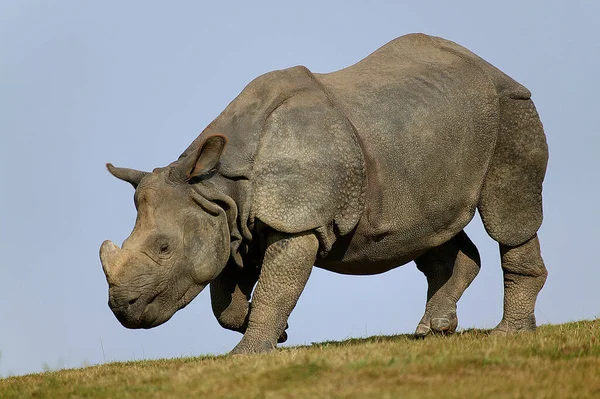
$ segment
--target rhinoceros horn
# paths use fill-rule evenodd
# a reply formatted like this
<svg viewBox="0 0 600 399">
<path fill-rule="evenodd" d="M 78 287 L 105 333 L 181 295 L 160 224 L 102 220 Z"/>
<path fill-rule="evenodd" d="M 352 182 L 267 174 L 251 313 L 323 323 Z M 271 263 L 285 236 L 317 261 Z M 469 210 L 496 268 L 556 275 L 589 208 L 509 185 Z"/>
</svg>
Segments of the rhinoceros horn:
<svg viewBox="0 0 600 399">
<path fill-rule="evenodd" d="M 100 247 L 100 257 L 103 269 L 109 284 L 115 284 L 118 273 L 126 261 L 126 253 L 110 240 L 105 240 Z"/>
</svg>

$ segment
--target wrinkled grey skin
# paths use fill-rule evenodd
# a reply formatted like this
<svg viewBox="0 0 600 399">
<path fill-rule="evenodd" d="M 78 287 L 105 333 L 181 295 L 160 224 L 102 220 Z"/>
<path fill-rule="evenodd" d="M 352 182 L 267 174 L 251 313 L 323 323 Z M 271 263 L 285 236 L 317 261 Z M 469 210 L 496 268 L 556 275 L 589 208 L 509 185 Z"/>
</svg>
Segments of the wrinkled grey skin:
<svg viewBox="0 0 600 399">
<path fill-rule="evenodd" d="M 478 208 L 488 234 L 499 243 L 505 286 L 504 315 L 495 331 L 502 334 L 535 329 L 534 305 L 547 276 L 536 233 L 542 221 L 542 184 L 548 159 L 544 131 L 527 89 L 461 46 L 439 38 L 416 34 L 395 39 L 352 67 L 328 74 L 314 74 L 302 66 L 271 72 L 254 80 L 202 133 L 174 163 L 149 173 L 109 166 L 111 174 L 134 185 L 138 217 L 133 232 L 120 248 L 106 240 L 99 251 L 109 286 L 109 304 L 119 321 L 128 328 L 150 328 L 162 323 L 187 304 L 209 283 L 213 311 L 222 326 L 245 334 L 233 353 L 267 352 L 286 339 L 287 320 L 307 282 L 313 265 L 339 273 L 361 275 L 381 273 L 413 260 L 428 280 L 427 306 L 415 334 L 423 336 L 432 331 L 453 332 L 457 326 L 456 303 L 480 269 L 479 253 L 463 230 Z"/>
</svg>

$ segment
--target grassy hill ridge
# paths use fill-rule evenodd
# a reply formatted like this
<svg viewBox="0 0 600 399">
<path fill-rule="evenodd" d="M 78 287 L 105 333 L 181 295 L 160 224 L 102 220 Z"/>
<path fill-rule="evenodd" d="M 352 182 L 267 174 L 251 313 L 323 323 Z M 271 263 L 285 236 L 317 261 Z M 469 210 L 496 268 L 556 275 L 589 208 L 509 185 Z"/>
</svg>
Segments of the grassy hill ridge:
<svg viewBox="0 0 600 399">
<path fill-rule="evenodd" d="M 600 319 L 556 325 L 542 325 L 536 333 L 502 337 L 490 336 L 488 331 L 470 330 L 448 337 L 429 337 L 424 340 L 415 340 L 410 335 L 382 336 L 336 342 L 326 342 L 304 347 L 285 348 L 266 355 L 242 356 L 212 356 L 105 364 L 91 367 L 0 379 L 0 398 L 44 397 L 55 398 L 71 397 L 84 398 L 172 397 L 235 398 L 361 398 L 498 397 L 600 397 Z"/>
</svg>

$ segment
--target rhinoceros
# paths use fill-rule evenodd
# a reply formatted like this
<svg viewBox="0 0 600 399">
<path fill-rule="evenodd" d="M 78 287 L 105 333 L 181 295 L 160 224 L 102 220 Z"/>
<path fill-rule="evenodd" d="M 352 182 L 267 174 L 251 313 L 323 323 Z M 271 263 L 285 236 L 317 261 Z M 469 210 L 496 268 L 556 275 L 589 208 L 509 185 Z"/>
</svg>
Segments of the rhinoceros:
<svg viewBox="0 0 600 399">
<path fill-rule="evenodd" d="M 151 328 L 166 322 L 209 284 L 213 311 L 221 326 L 244 334 L 232 353 L 268 352 L 287 339 L 287 322 L 314 266 L 342 274 L 367 275 L 382 273 L 411 261 L 426 275 L 428 286 L 425 313 L 415 332 L 421 336 L 434 332 L 453 332 L 457 326 L 456 303 L 480 270 L 479 252 L 463 230 L 478 210 L 488 235 L 499 244 L 504 281 L 504 314 L 494 331 L 503 334 L 536 329 L 534 306 L 548 273 L 541 257 L 537 233 L 542 221 L 542 186 L 548 155 L 544 131 L 529 90 L 459 44 L 423 34 L 410 34 L 393 40 L 353 66 L 331 73 L 317 74 L 302 66 L 267 73 L 253 80 L 172 164 L 146 172 L 106 165 L 112 175 L 133 185 L 137 219 L 133 231 L 120 247 L 107 240 L 100 246 L 100 259 L 109 285 L 109 306 L 124 327 Z"/>
</svg>

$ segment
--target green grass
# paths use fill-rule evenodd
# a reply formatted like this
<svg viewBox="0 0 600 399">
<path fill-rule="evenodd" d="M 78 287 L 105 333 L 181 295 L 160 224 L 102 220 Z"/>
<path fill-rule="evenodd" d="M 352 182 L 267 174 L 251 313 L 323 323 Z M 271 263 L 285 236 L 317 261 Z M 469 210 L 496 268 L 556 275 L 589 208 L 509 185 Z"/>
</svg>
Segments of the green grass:
<svg viewBox="0 0 600 399">
<path fill-rule="evenodd" d="M 450 337 L 429 337 L 424 340 L 416 340 L 407 335 L 375 337 L 281 349 L 271 354 L 248 356 L 213 356 L 106 364 L 92 367 L 28 375 L 0 380 L 0 398 L 44 397 L 53 398 L 73 397 L 80 398 L 162 398 L 166 397 L 239 398 L 409 398 L 469 397 L 562 398 L 600 397 L 600 320 L 541 326 L 536 333 L 502 337 L 490 336 L 487 331 L 469 330 Z"/>
</svg>

